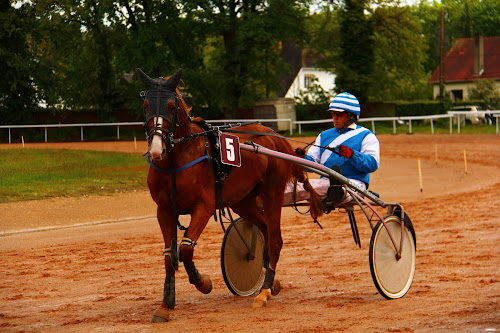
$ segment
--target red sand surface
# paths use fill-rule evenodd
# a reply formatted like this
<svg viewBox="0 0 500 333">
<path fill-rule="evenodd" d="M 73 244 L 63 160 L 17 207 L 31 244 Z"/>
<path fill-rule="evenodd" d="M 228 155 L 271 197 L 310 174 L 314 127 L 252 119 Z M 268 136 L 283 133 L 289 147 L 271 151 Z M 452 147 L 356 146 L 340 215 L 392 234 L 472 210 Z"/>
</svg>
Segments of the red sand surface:
<svg viewBox="0 0 500 333">
<path fill-rule="evenodd" d="M 388 301 L 378 294 L 371 278 L 368 262 L 370 227 L 361 214 L 356 213 L 362 245 L 361 250 L 354 244 L 346 214 L 335 211 L 320 218 L 323 230 L 314 225 L 309 216 L 302 216 L 288 208 L 283 210 L 282 223 L 284 244 L 277 270 L 282 286 L 281 294 L 271 298 L 266 308 L 252 309 L 253 298 L 233 296 L 224 284 L 219 259 L 223 233 L 219 223 L 210 221 L 194 252 L 198 270 L 211 276 L 215 289 L 208 295 L 201 295 L 189 282 L 182 266 L 177 274 L 177 302 L 170 323 L 149 324 L 152 313 L 161 302 L 163 283 L 163 241 L 155 219 L 155 205 L 146 191 L 102 197 L 98 196 L 0 204 L 0 257 L 2 264 L 0 275 L 0 332 L 34 331 L 67 332 L 100 331 L 106 332 L 193 331 L 309 332 L 320 331 L 384 332 L 488 332 L 500 330 L 500 137 L 489 135 L 380 135 L 382 167 L 372 176 L 371 189 L 379 193 L 385 202 L 402 202 L 415 227 L 417 239 L 417 265 L 413 284 L 405 298 Z M 138 153 L 145 152 L 145 142 L 123 142 L 85 143 L 25 144 L 32 148 L 94 149 Z M 422 192 L 420 188 L 417 164 L 418 157 L 422 167 Z M 0 149 L 21 147 L 13 145 L 0 145 Z M 465 173 L 464 148 L 467 156 L 467 173 Z M 180 220 L 188 225 L 187 216 Z M 313 138 L 301 138 L 306 143 Z"/>
</svg>

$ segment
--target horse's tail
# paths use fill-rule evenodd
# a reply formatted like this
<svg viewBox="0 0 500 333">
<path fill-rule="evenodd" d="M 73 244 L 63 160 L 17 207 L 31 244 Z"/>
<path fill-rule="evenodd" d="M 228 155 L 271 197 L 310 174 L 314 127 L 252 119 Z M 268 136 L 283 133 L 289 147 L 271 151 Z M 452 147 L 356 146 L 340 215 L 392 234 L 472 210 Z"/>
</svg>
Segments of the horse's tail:
<svg viewBox="0 0 500 333">
<path fill-rule="evenodd" d="M 319 216 L 323 215 L 323 211 L 322 206 L 321 199 L 318 193 L 314 189 L 310 183 L 307 175 L 303 168 L 296 164 L 292 164 L 292 177 L 293 177 L 303 184 L 304 189 L 309 192 L 310 196 L 309 200 L 311 217 L 316 221 Z"/>
</svg>

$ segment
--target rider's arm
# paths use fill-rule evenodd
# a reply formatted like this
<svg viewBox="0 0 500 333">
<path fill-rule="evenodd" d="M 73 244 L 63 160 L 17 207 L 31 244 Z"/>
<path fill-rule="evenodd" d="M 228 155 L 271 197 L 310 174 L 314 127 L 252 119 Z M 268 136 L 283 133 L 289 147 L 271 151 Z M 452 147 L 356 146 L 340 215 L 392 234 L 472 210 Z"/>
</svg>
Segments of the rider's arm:
<svg viewBox="0 0 500 333">
<path fill-rule="evenodd" d="M 361 147 L 361 151 L 354 151 L 351 159 L 355 168 L 362 172 L 371 173 L 378 169 L 380 162 L 380 151 L 379 142 L 374 134 L 370 133 L 363 139 Z"/>
<path fill-rule="evenodd" d="M 321 146 L 321 141 L 320 134 L 316 139 L 315 144 L 311 146 L 308 150 L 306 155 L 304 157 L 305 159 L 318 163 L 320 163 L 321 155 L 321 148 L 318 147 Z"/>
</svg>

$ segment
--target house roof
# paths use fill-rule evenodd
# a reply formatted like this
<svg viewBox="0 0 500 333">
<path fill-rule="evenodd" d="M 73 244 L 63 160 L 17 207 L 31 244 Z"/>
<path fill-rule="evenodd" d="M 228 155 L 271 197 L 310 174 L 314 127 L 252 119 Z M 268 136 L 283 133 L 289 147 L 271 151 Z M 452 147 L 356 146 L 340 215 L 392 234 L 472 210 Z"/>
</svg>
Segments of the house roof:
<svg viewBox="0 0 500 333">
<path fill-rule="evenodd" d="M 474 38 L 461 38 L 456 41 L 445 57 L 445 82 L 462 81 L 473 81 L 479 79 L 500 79 L 500 37 L 484 37 L 484 71 L 479 75 L 474 74 Z M 440 75 L 440 66 L 438 66 L 433 73 L 428 82 L 433 83 L 438 83 Z"/>
</svg>

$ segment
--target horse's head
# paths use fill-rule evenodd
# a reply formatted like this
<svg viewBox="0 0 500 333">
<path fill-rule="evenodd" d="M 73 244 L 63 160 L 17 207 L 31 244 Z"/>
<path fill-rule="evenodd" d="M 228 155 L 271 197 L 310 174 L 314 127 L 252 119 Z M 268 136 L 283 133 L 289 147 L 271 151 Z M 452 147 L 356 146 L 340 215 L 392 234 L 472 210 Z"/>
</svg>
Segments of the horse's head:
<svg viewBox="0 0 500 333">
<path fill-rule="evenodd" d="M 186 115 L 185 105 L 177 89 L 182 73 L 182 68 L 168 78 L 164 78 L 160 77 L 153 80 L 140 69 L 135 69 L 146 89 L 142 94 L 144 101 L 143 107 L 144 113 L 144 123 L 149 147 L 148 152 L 153 159 L 162 159 L 166 152 L 170 151 L 174 145 L 174 136 L 179 125 L 179 112 L 181 107 L 185 110 L 181 116 Z"/>
</svg>

